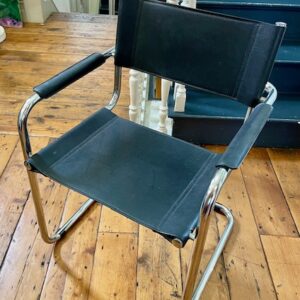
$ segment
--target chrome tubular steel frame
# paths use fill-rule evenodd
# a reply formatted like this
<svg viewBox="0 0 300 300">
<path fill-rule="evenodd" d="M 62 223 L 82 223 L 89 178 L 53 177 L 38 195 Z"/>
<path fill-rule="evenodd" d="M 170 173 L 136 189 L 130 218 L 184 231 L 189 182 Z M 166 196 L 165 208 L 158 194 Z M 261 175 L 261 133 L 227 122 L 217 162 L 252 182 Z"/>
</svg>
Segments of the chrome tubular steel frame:
<svg viewBox="0 0 300 300">
<path fill-rule="evenodd" d="M 216 202 L 218 196 L 222 187 L 231 171 L 224 168 L 218 168 L 211 182 L 200 210 L 198 228 L 190 235 L 191 239 L 195 239 L 188 272 L 187 280 L 184 289 L 183 300 L 197 300 L 199 299 L 210 276 L 218 260 L 233 229 L 234 221 L 232 213 L 224 206 Z M 30 183 L 39 226 L 43 240 L 48 243 L 53 243 L 60 239 L 65 232 L 78 220 L 95 201 L 89 198 L 70 219 L 63 225 L 51 236 L 49 235 L 45 219 L 36 173 L 32 171 L 30 165 L 26 164 L 32 153 L 30 139 L 27 124 L 28 117 L 33 107 L 42 100 L 37 94 L 33 94 L 25 103 L 20 111 L 18 118 L 18 129 Z M 211 213 L 213 210 L 224 215 L 227 219 L 227 224 L 211 258 L 206 267 L 200 280 L 196 285 L 197 276 L 206 239 Z M 122 70 L 121 67 L 115 66 L 114 87 L 112 97 L 106 108 L 112 110 L 116 105 L 120 95 Z M 277 95 L 276 89 L 271 83 L 267 83 L 265 90 L 267 96 L 261 97 L 260 101 L 271 105 L 275 102 Z M 103 53 L 109 57 L 114 55 L 114 47 Z M 182 242 L 175 240 L 171 242 L 178 247 L 182 246 Z M 247 113 L 246 118 L 251 114 L 251 108 Z"/>
<path fill-rule="evenodd" d="M 224 247 L 229 237 L 232 230 L 234 221 L 231 212 L 225 207 L 220 204 L 216 204 L 216 200 L 224 183 L 229 175 L 230 171 L 220 167 L 216 172 L 214 177 L 211 182 L 202 205 L 200 212 L 197 236 L 194 242 L 192 255 L 191 256 L 187 279 L 184 289 L 183 300 L 195 300 L 199 298 L 207 282 Z M 214 209 L 227 217 L 228 222 L 223 234 L 199 282 L 195 288 L 197 277 L 205 243 L 208 230 L 211 213 Z"/>
<path fill-rule="evenodd" d="M 38 94 L 34 94 L 25 102 L 19 113 L 18 120 L 18 129 L 26 167 L 31 188 L 38 223 L 43 240 L 48 243 L 53 243 L 59 240 L 62 236 L 87 210 L 95 201 L 92 199 L 88 199 L 69 220 L 58 229 L 53 235 L 49 235 L 46 223 L 43 206 L 37 179 L 37 174 L 31 170 L 31 166 L 26 161 L 32 156 L 32 152 L 27 123 L 30 112 L 36 104 L 43 100 Z M 114 84 L 114 88 L 111 100 L 110 101 L 106 108 L 112 110 L 116 104 L 119 98 L 121 87 L 121 68 L 116 66 L 115 69 Z M 103 54 L 109 57 L 114 55 L 114 48 L 112 48 L 103 53 Z"/>
<path fill-rule="evenodd" d="M 213 271 L 218 260 L 231 234 L 233 227 L 234 223 L 234 219 L 232 214 L 230 210 L 226 207 L 219 203 L 215 203 L 214 210 L 218 213 L 222 214 L 223 215 L 227 218 L 227 224 L 222 235 L 221 236 L 219 241 L 212 256 L 211 257 L 204 271 L 198 284 L 197 285 L 192 298 L 193 300 L 200 299 L 200 297 Z"/>
<path fill-rule="evenodd" d="M 212 273 L 217 261 L 223 250 L 227 241 L 229 238 L 233 228 L 234 222 L 233 216 L 229 209 L 222 205 L 216 202 L 218 196 L 222 187 L 231 171 L 220 167 L 216 172 L 214 177 L 212 180 L 200 211 L 198 229 L 197 227 L 198 232 L 191 235 L 191 239 L 195 239 L 188 272 L 187 280 L 185 285 L 183 299 L 186 300 L 198 300 L 200 297 L 209 278 Z M 212 210 L 222 214 L 227 218 L 227 224 L 211 258 L 207 265 L 199 282 L 196 284 L 197 277 L 206 239 L 209 223 L 209 221 Z M 277 97 L 277 90 L 272 84 L 268 82 L 265 87 L 264 95 L 260 98 L 259 102 L 273 105 Z M 249 108 L 245 117 L 245 121 L 252 112 L 252 108 Z"/>
</svg>

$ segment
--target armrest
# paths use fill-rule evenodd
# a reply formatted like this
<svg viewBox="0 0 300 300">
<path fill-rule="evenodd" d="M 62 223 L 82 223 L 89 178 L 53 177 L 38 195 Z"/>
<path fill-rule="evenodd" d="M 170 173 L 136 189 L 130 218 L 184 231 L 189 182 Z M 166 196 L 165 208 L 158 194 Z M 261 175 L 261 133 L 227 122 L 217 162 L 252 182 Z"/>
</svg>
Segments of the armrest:
<svg viewBox="0 0 300 300">
<path fill-rule="evenodd" d="M 248 153 L 252 147 L 264 126 L 268 119 L 273 109 L 272 105 L 262 103 L 257 105 L 249 117 L 240 129 L 231 142 L 224 153 L 222 155 L 216 167 L 220 167 L 232 169 L 237 169 L 241 164 Z"/>
<path fill-rule="evenodd" d="M 18 130 L 24 156 L 26 161 L 31 155 L 31 148 L 30 139 L 27 126 L 27 121 L 30 113 L 34 106 L 42 100 L 42 99 L 50 97 L 67 86 L 79 79 L 104 63 L 110 56 L 114 55 L 114 47 L 102 53 L 95 53 L 89 56 L 62 72 L 56 75 L 45 82 L 39 85 L 34 88 L 35 94 L 26 100 L 21 109 L 18 116 Z M 112 109 L 116 104 L 119 98 L 121 83 L 121 68 L 115 66 L 115 77 L 114 88 L 112 98 L 107 106 L 108 109 Z"/>
<path fill-rule="evenodd" d="M 33 90 L 42 98 L 48 98 L 52 96 L 58 92 L 87 74 L 103 64 L 110 55 L 99 53 L 94 53 L 75 64 L 58 74 L 49 79 L 43 83 L 35 86 Z"/>
</svg>

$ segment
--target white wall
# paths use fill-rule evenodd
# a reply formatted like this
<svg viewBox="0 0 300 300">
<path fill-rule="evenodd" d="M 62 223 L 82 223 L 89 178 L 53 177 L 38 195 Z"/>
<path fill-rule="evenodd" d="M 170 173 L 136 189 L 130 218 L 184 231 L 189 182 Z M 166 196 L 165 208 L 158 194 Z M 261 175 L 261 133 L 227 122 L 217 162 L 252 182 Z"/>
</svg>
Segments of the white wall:
<svg viewBox="0 0 300 300">
<path fill-rule="evenodd" d="M 23 20 L 26 22 L 40 23 L 44 23 L 51 13 L 57 11 L 52 1 L 53 0 L 24 0 L 20 3 Z"/>
<path fill-rule="evenodd" d="M 44 23 L 52 12 L 57 12 L 55 11 L 64 12 L 83 12 L 88 13 L 97 14 L 99 10 L 100 0 L 24 0 L 20 2 L 21 11 L 23 18 L 24 22 Z"/>
<path fill-rule="evenodd" d="M 71 12 L 71 8 L 70 1 L 68 0 L 53 0 L 54 3 L 59 12 Z"/>
</svg>

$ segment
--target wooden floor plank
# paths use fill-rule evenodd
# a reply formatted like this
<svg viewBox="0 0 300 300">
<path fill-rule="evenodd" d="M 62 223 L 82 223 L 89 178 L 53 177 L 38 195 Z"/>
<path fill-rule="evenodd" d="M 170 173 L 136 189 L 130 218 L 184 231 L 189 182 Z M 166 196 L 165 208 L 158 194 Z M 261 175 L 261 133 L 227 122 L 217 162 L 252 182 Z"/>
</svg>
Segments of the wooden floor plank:
<svg viewBox="0 0 300 300">
<path fill-rule="evenodd" d="M 38 227 L 36 221 L 32 216 L 34 209 L 33 202 L 31 198 L 29 198 L 15 233 L 14 234 L 11 245 L 10 245 L 0 272 L 0 289 L 1 293 L 6 295 L 7 299 L 14 299 L 18 290 L 19 284 L 22 279 L 22 273 L 28 257 L 30 254 L 32 246 L 36 237 L 38 231 Z M 51 189 L 51 185 L 46 188 Z"/>
<path fill-rule="evenodd" d="M 54 23 L 48 22 L 43 26 L 38 25 L 40 24 L 25 23 L 23 28 L 17 30 L 13 28 L 7 28 L 6 32 L 8 36 L 12 33 L 16 35 L 32 35 L 41 34 L 49 36 L 69 36 L 82 38 L 86 38 L 101 39 L 111 37 L 115 35 L 115 28 L 112 26 L 113 22 L 103 23 L 100 24 L 94 23 L 62 22 L 57 21 Z"/>
<path fill-rule="evenodd" d="M 83 53 L 75 54 L 71 55 L 67 54 L 61 54 L 51 53 L 51 55 L 48 53 L 36 52 L 38 53 L 32 53 L 30 49 L 14 50 L 5 50 L 1 48 L 0 53 L 2 59 L 0 62 L 0 66 L 6 66 L 11 65 L 10 71 L 20 68 L 11 62 L 23 63 L 23 66 L 31 66 L 30 63 L 35 64 L 40 67 L 34 71 L 38 72 L 45 72 L 45 70 L 53 68 L 63 68 L 73 64 L 87 56 Z M 108 65 L 110 61 L 110 59 L 103 67 Z M 24 71 L 27 72 L 26 68 Z"/>
<path fill-rule="evenodd" d="M 41 294 L 41 299 L 48 299 L 75 298 L 86 299 L 88 290 L 94 255 L 97 235 L 97 230 L 100 218 L 101 205 L 93 205 L 71 230 L 55 245 L 50 262 L 47 274 Z M 72 191 L 69 191 L 61 224 L 65 222 L 76 212 L 87 198 Z"/>
<path fill-rule="evenodd" d="M 59 249 L 55 249 L 56 258 L 58 259 L 57 264 L 62 265 L 59 267 L 65 266 L 67 273 L 64 289 L 62 297 L 65 299 L 88 299 L 89 290 L 96 248 L 97 236 L 99 222 L 100 220 L 101 206 L 95 203 L 84 216 L 81 222 L 77 225 L 72 237 L 73 241 L 70 254 L 65 263 L 63 257 L 59 257 Z M 66 200 L 71 203 L 76 202 L 80 199 L 82 204 L 86 199 L 86 198 L 74 192 L 71 192 L 71 196 Z"/>
<path fill-rule="evenodd" d="M 40 117 L 36 117 L 32 116 L 28 121 L 28 126 L 29 132 L 31 136 L 38 136 L 42 137 L 44 136 L 53 137 L 57 137 L 61 135 L 73 127 L 80 123 L 81 120 L 77 120 L 57 119 L 54 120 L 50 118 L 46 122 L 44 118 Z M 0 132 L 8 133 L 17 132 L 16 124 L 17 118 L 15 115 L 6 115 L 4 119 L 0 117 Z"/>
<path fill-rule="evenodd" d="M 52 253 L 47 273 L 42 288 L 40 299 L 61 299 L 63 294 L 66 279 L 69 268 L 69 260 L 71 256 L 73 240 L 74 233 L 73 228 L 69 230 L 69 234 L 66 234 L 63 239 L 56 244 Z M 64 212 L 64 216 L 62 220 L 66 221 L 68 217 L 71 217 L 71 213 L 68 204 Z"/>
<path fill-rule="evenodd" d="M 135 299 L 136 281 L 137 242 L 137 238 L 136 234 L 126 233 L 105 233 L 99 232 L 96 250 L 89 294 L 89 299 L 93 300 L 106 299 Z"/>
<path fill-rule="evenodd" d="M 261 243 L 259 235 L 243 181 L 242 175 L 240 170 L 235 170 L 231 175 L 224 187 L 219 198 L 219 202 L 232 209 L 235 220 L 233 232 L 224 251 L 224 259 L 230 290 L 231 299 L 237 300 L 240 299 L 276 299 L 276 296 Z M 224 220 L 219 218 L 218 224 L 221 232 L 224 227 Z"/>
<path fill-rule="evenodd" d="M 241 168 L 247 191 L 251 204 L 260 234 L 291 236 L 298 236 L 297 229 L 283 194 L 279 183 L 275 174 L 267 152 L 265 149 L 253 149 L 248 156 Z"/>
<path fill-rule="evenodd" d="M 45 53 L 49 52 L 59 54 L 90 54 L 94 52 L 100 51 L 104 51 L 114 46 L 116 40 L 112 37 L 108 38 L 99 40 L 93 38 L 89 38 L 56 36 L 34 35 L 36 36 L 28 35 L 23 35 L 12 33 L 7 37 L 6 43 L 1 44 L 1 48 L 4 50 L 14 50 L 21 51 L 25 49 L 27 52 L 29 48 L 31 52 Z"/>
<path fill-rule="evenodd" d="M 115 16 L 111 16 L 103 15 L 99 16 L 99 15 L 80 13 L 71 13 L 73 14 L 67 13 L 54 13 L 49 17 L 48 21 L 51 22 L 60 22 L 58 21 L 67 22 L 71 22 L 90 23 L 97 23 L 106 24 L 110 22 L 115 22 L 116 18 Z"/>
<path fill-rule="evenodd" d="M 0 178 L 2 174 L 16 146 L 18 140 L 18 136 L 14 135 L 6 135 L 0 134 Z M 1 105 L 0 108 L 1 110 Z"/>
<path fill-rule="evenodd" d="M 41 82 L 48 77 L 49 78 L 58 73 L 69 67 L 75 63 L 85 58 L 87 55 L 82 55 L 77 57 L 72 57 L 73 59 L 66 63 L 47 64 L 42 68 L 39 67 L 46 62 L 38 61 L 35 56 L 35 60 L 24 61 L 25 57 L 21 56 L 23 60 L 18 61 L 18 64 L 12 67 L 10 60 L 0 61 L 0 69 L 1 73 L 5 73 L 6 76 L 12 75 L 16 74 L 19 78 L 21 72 L 25 78 L 26 74 L 30 79 L 29 75 L 34 74 L 36 79 L 40 79 L 40 83 Z M 86 78 L 94 78 L 95 76 L 95 81 L 99 80 L 101 82 L 99 78 L 108 76 L 108 77 L 112 76 L 114 71 L 113 60 L 107 60 L 107 62 L 101 67 L 88 74 Z M 40 73 L 39 74 L 39 78 L 36 77 L 36 72 Z M 60 59 L 61 55 L 57 55 L 57 59 Z M 103 84 L 107 84 L 105 81 Z"/>
<path fill-rule="evenodd" d="M 27 247 L 31 246 L 30 252 L 26 260 L 18 286 L 18 289 L 16 295 L 16 299 L 36 299 L 39 297 L 45 279 L 54 245 L 50 245 L 45 243 L 38 232 L 37 232 L 35 240 L 31 243 L 27 243 Z M 50 234 L 58 228 L 59 226 L 67 194 L 67 189 L 55 183 L 48 198 L 43 192 L 44 197 L 43 201 L 45 209 L 46 220 Z M 35 216 L 35 212 L 32 208 L 30 211 L 33 220 Z M 26 235 L 30 234 L 30 232 L 26 233 L 24 232 L 25 237 L 23 238 L 26 240 Z"/>
<path fill-rule="evenodd" d="M 71 55 L 51 52 L 47 54 L 42 52 L 32 53 L 29 48 L 25 51 L 15 50 L 6 50 L 1 48 L 0 51 L 1 58 L 3 58 L 0 62 L 0 66 L 1 70 L 9 74 L 17 73 L 23 66 L 23 71 L 25 75 L 30 74 L 30 70 L 35 74 L 46 74 L 51 75 L 51 73 L 57 72 L 61 71 L 71 65 L 83 59 L 87 56 L 86 53 L 73 54 Z M 90 76 L 92 76 L 99 70 L 103 70 L 103 72 L 108 72 L 114 69 L 113 59 L 107 59 L 105 63 L 101 66 L 92 71 Z M 22 77 L 23 73 L 19 73 L 19 76 Z M 12 62 L 18 63 L 12 66 Z M 98 52 L 103 50 L 98 49 Z M 94 53 L 93 51 L 88 54 Z"/>
<path fill-rule="evenodd" d="M 56 110 L 60 109 L 60 105 L 62 105 L 62 109 L 65 105 L 73 106 L 71 105 L 81 105 L 81 109 L 85 109 L 88 106 L 97 104 L 101 105 L 105 103 L 106 105 L 111 96 L 111 90 L 103 91 L 99 88 L 91 89 L 82 88 L 79 94 L 78 90 L 73 89 L 69 88 L 57 94 L 50 99 L 42 101 L 38 106 L 36 106 L 33 112 L 40 109 L 41 107 L 49 105 L 50 109 L 53 105 Z M 6 104 L 6 109 L 9 114 L 10 110 L 10 106 L 15 104 L 22 105 L 32 92 L 28 93 L 24 92 L 24 90 L 15 90 L 13 96 L 10 89 L 5 88 L 1 90 L 1 94 L 5 96 L 0 101 L 3 105 Z M 117 106 L 127 106 L 129 94 L 125 92 L 127 91 L 121 93 L 121 96 Z M 65 117 L 69 117 L 68 111 L 65 111 Z M 123 80 L 124 84 L 127 80 L 127 77 Z M 4 110 L 3 109 L 2 114 L 3 114 Z"/>
<path fill-rule="evenodd" d="M 57 137 L 79 124 L 85 118 L 89 116 L 85 115 L 81 115 L 81 119 L 63 118 L 64 119 L 53 118 L 46 115 L 40 115 L 37 110 L 31 117 L 28 121 L 28 126 L 30 135 L 36 136 L 40 136 Z M 16 129 L 17 115 L 7 115 L 2 119 L 0 113 L 0 132 L 7 133 L 16 133 L 17 127 Z M 128 108 L 126 107 L 119 106 L 113 111 L 117 114 L 122 117 L 128 115 Z"/>
<path fill-rule="evenodd" d="M 149 300 L 155 299 L 160 300 L 177 299 L 181 297 L 182 293 L 182 288 L 180 264 L 179 250 L 170 243 L 160 236 L 140 225 L 139 236 L 139 240 L 137 266 L 137 283 L 136 300 Z"/>
<path fill-rule="evenodd" d="M 7 295 L 8 299 L 13 299 L 18 295 L 20 298 L 31 295 L 32 299 L 36 298 L 39 294 L 47 269 L 53 245 L 49 245 L 42 241 L 38 229 L 32 197 L 30 197 L 25 206 L 24 210 L 12 239 L 13 243 L 9 247 L 7 254 L 0 273 L 0 290 Z M 59 212 L 62 211 L 66 194 L 66 189 L 54 184 L 48 179 L 41 177 L 39 181 L 41 186 L 41 193 L 43 196 L 43 202 L 45 206 L 47 224 L 51 230 L 57 227 L 60 220 Z"/>
<path fill-rule="evenodd" d="M 116 17 L 104 17 L 98 22 L 99 17 L 93 18 L 93 22 L 81 22 L 85 19 L 92 20 L 87 16 L 79 22 L 75 21 L 72 25 L 64 21 L 57 21 L 53 18 L 44 26 L 29 24 L 21 29 L 8 29 L 8 37 L 0 51 L 1 56 L 0 67 L 0 93 L 1 99 L 12 99 L 12 105 L 0 104 L 0 132 L 7 133 L 16 132 L 16 124 L 17 114 L 21 106 L 32 92 L 32 87 L 57 73 L 91 53 L 97 51 L 111 47 L 115 43 Z M 49 110 L 41 104 L 33 110 L 29 123 L 38 125 L 36 131 L 39 136 L 48 135 L 46 131 L 52 131 L 48 136 L 55 137 L 65 132 L 61 128 L 71 128 L 81 120 L 92 113 L 93 107 L 88 106 L 99 100 L 99 108 L 107 103 L 111 96 L 113 76 L 113 60 L 109 60 L 106 64 L 74 84 L 58 95 L 55 99 L 66 98 L 69 104 L 69 110 L 64 111 L 64 105 L 53 105 L 53 101 L 47 101 Z M 123 79 L 123 90 L 119 104 L 126 105 L 126 109 L 116 109 L 116 113 L 121 113 L 121 115 L 128 116 L 128 101 L 129 97 L 128 86 L 128 72 L 125 69 Z M 88 36 L 77 37 L 74 32 L 79 29 L 84 32 L 89 32 Z M 64 34 L 55 34 L 56 29 L 63 30 Z M 74 99 L 78 99 L 77 105 L 73 105 Z M 61 121 L 65 119 L 77 121 L 73 122 Z M 35 132 L 31 125 L 30 128 L 31 132 Z M 43 43 L 38 42 L 42 37 Z M 41 129 L 46 123 L 49 125 Z"/>
<path fill-rule="evenodd" d="M 300 239 L 296 238 L 276 236 L 262 236 L 262 240 L 268 262 L 274 282 L 278 297 L 279 300 L 293 300 L 300 299 Z"/>
<path fill-rule="evenodd" d="M 138 233 L 138 224 L 121 215 L 120 214 L 113 211 L 109 208 L 104 206 L 102 212 L 101 216 L 101 220 L 99 230 L 101 232 L 109 232 L 114 233 L 112 232 L 119 233 L 117 232 L 124 233 Z"/>
<path fill-rule="evenodd" d="M 23 157 L 20 143 L 18 143 L 7 166 L 0 179 L 0 251 L 0 265 L 2 265 L 3 259 L 9 245 L 18 222 L 28 198 L 30 190 L 29 184 L 26 173 L 26 170 L 23 163 Z M 35 148 L 44 146 L 48 142 L 48 138 L 32 139 Z"/>
<path fill-rule="evenodd" d="M 56 72 L 52 73 L 50 69 L 46 75 L 44 71 L 38 76 L 34 73 L 27 73 L 29 74 L 24 73 L 22 77 L 17 73 L 4 73 L 0 74 L 0 89 L 3 86 L 13 89 L 18 89 L 31 88 L 45 81 L 56 74 Z M 96 89 L 101 91 L 102 89 L 108 93 L 112 90 L 113 84 L 112 86 L 112 81 L 102 82 L 101 84 L 101 78 L 104 78 L 105 76 L 110 77 L 107 79 L 113 79 L 113 71 L 109 72 L 110 73 L 105 74 L 103 70 L 99 69 L 93 75 L 99 74 L 99 80 L 90 80 L 95 76 L 90 76 L 93 74 L 89 74 L 79 80 L 73 84 L 70 88 L 77 90 L 79 94 L 82 88 L 91 89 Z M 61 71 L 64 69 L 62 68 L 59 70 Z M 30 94 L 27 95 L 30 96 Z"/>
<path fill-rule="evenodd" d="M 268 152 L 271 158 L 272 164 L 274 168 L 287 202 L 291 211 L 291 213 L 294 219 L 298 229 L 298 232 L 300 232 L 300 191 L 299 187 L 300 179 L 300 149 L 269 149 Z"/>
</svg>

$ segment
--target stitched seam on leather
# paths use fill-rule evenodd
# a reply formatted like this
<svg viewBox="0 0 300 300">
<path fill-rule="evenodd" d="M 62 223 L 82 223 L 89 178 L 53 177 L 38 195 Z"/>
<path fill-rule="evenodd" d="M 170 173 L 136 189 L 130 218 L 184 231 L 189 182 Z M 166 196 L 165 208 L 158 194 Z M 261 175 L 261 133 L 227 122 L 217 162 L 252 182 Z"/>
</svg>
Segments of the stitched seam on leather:
<svg viewBox="0 0 300 300">
<path fill-rule="evenodd" d="M 252 32 L 250 40 L 252 42 L 255 36 L 254 34 L 260 26 L 259 27 L 259 22 L 252 21 L 248 21 L 240 18 L 230 17 L 230 18 L 220 14 L 216 14 L 209 12 L 197 9 L 193 9 L 185 7 L 175 5 L 171 5 L 167 3 L 159 2 L 149 0 L 146 2 L 159 6 L 165 6 L 177 9 L 182 9 L 187 11 L 192 14 L 207 14 L 212 16 L 217 19 L 226 20 L 237 20 L 244 23 L 248 23 L 256 25 Z M 244 77 L 245 69 L 242 73 L 244 64 L 248 65 L 249 60 L 249 56 L 253 48 L 253 43 L 250 49 L 250 44 L 245 53 L 238 75 L 234 88 L 231 91 L 231 97 L 236 98 L 237 94 L 236 90 L 240 88 L 240 83 Z M 138 33 L 140 32 L 140 26 L 139 26 L 142 13 L 140 13 L 142 6 L 143 8 L 144 1 L 141 1 L 143 5 L 139 5 L 138 12 L 139 13 L 137 22 L 138 28 L 135 33 L 134 38 L 135 42 L 134 43 L 131 60 L 133 65 L 134 59 L 136 56 L 137 43 L 138 43 L 136 38 Z M 212 89 L 207 87 L 203 88 L 208 91 L 212 91 Z M 222 95 L 227 95 L 225 91 L 218 93 Z M 188 83 L 183 83 L 186 84 Z"/>
<path fill-rule="evenodd" d="M 121 34 L 122 33 L 121 24 L 123 24 L 123 14 L 119 14 L 118 18 L 118 22 L 116 36 L 116 40 L 115 44 L 116 48 L 115 47 L 116 51 L 116 55 L 117 57 L 119 56 L 118 53 L 120 41 L 119 42 Z M 120 12 L 123 8 L 123 2 L 122 0 L 120 4 L 119 10 Z"/>
<path fill-rule="evenodd" d="M 241 88 L 241 83 L 242 83 L 247 72 L 247 68 L 249 64 L 251 55 L 253 51 L 255 45 L 255 41 L 257 37 L 257 33 L 258 31 L 261 27 L 258 25 L 256 25 L 252 32 L 250 41 L 252 44 L 250 48 L 246 51 L 243 64 L 242 63 L 241 69 L 242 73 L 241 74 L 240 73 L 234 90 L 234 94 L 236 97 L 239 93 Z"/>
<path fill-rule="evenodd" d="M 273 45 L 271 54 L 269 54 L 266 66 L 263 73 L 263 77 L 267 76 L 266 75 L 265 73 L 266 73 L 268 69 L 272 68 L 272 67 L 274 64 L 274 62 L 278 48 L 274 47 L 279 41 L 280 44 L 280 40 L 282 37 L 278 32 L 276 37 L 274 38 L 273 36 Z M 264 89 L 264 88 L 265 87 L 261 88 Z M 261 96 L 260 94 L 259 98 Z M 270 73 L 270 70 L 269 71 Z M 270 77 L 270 74 L 269 75 Z"/>
<path fill-rule="evenodd" d="M 74 148 L 69 151 L 61 157 L 50 165 L 49 164 L 48 168 L 53 167 L 63 159 L 65 159 L 80 149 L 83 145 L 84 144 L 90 140 L 96 135 L 103 130 L 108 128 L 109 127 L 117 120 L 118 120 L 117 116 L 114 116 L 113 118 L 104 125 L 99 128 L 94 132 L 88 136 Z"/>
<path fill-rule="evenodd" d="M 140 21 L 142 13 L 142 10 L 144 2 L 143 0 L 139 0 L 138 3 L 137 18 L 135 26 L 136 27 L 135 30 L 133 37 L 133 45 L 131 59 L 131 65 L 134 65 L 134 63 L 136 55 L 138 39 L 137 38 L 138 34 L 140 31 Z"/>
<path fill-rule="evenodd" d="M 234 89 L 233 87 L 232 94 L 235 98 L 236 96 L 236 91 L 238 88 L 239 82 L 240 84 L 240 79 L 246 59 L 247 59 L 247 54 L 249 53 L 249 49 L 251 44 L 249 43 L 246 51 L 245 51 L 242 63 L 241 63 L 237 78 L 235 82 Z M 254 30 L 252 29 L 250 41 L 252 41 L 252 35 L 253 37 Z"/>
<path fill-rule="evenodd" d="M 177 209 L 182 203 L 186 198 L 189 193 L 194 186 L 195 181 L 202 175 L 202 170 L 207 168 L 209 164 L 209 163 L 214 157 L 214 155 L 211 155 L 211 157 L 207 159 L 207 163 L 200 168 L 191 180 L 190 182 L 185 189 L 177 199 L 166 213 L 162 219 L 158 226 L 159 228 L 165 224 L 169 216 L 177 210 Z"/>
</svg>

